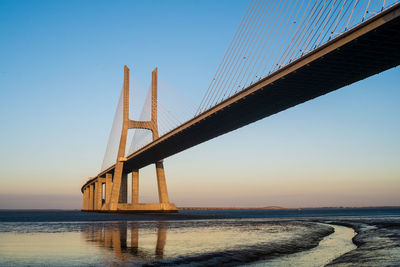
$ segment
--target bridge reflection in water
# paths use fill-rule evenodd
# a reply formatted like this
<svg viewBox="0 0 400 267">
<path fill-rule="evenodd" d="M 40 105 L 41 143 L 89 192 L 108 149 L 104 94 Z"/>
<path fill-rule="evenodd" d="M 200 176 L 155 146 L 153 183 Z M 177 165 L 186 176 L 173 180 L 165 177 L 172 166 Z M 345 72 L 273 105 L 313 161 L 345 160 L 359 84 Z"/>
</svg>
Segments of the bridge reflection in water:
<svg viewBox="0 0 400 267">
<path fill-rule="evenodd" d="M 333 230 L 328 225 L 296 221 L 269 221 L 256 219 L 242 220 L 228 220 L 215 220 L 149 221 L 109 222 L 83 223 L 79 228 L 81 240 L 84 244 L 81 249 L 85 252 L 81 255 L 80 262 L 89 262 L 97 266 L 170 266 L 175 265 L 194 266 L 210 266 L 235 265 L 254 262 L 263 259 L 267 260 L 305 250 L 315 247 L 323 237 L 331 234 Z M 330 257 L 320 254 L 320 260 L 324 260 Z M 337 248 L 328 251 L 333 254 L 338 252 Z M 314 266 L 321 266 L 326 265 L 321 263 Z M 292 260 L 296 262 L 296 256 Z M 352 236 L 347 239 L 351 240 Z"/>
<path fill-rule="evenodd" d="M 127 257 L 132 256 L 137 262 L 144 262 L 150 259 L 163 259 L 167 236 L 167 224 L 161 221 L 157 223 L 156 243 L 155 244 L 154 253 L 151 252 L 151 248 L 149 246 L 149 235 L 145 235 L 146 242 L 141 248 L 139 245 L 139 223 L 135 222 L 128 223 L 128 222 L 90 224 L 82 228 L 82 236 L 85 241 L 94 243 L 100 247 L 112 250 L 116 259 L 123 263 L 127 261 Z"/>
</svg>

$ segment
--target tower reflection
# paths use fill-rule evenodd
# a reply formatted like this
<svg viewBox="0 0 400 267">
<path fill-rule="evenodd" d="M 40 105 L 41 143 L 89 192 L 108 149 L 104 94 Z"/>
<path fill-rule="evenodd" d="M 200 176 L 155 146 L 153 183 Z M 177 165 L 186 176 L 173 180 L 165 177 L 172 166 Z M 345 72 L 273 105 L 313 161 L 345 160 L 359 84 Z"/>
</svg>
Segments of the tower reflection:
<svg viewBox="0 0 400 267">
<path fill-rule="evenodd" d="M 158 225 L 157 236 L 156 251 L 155 249 L 156 258 L 158 259 L 162 259 L 164 255 L 164 249 L 166 244 L 167 228 L 164 222 L 160 222 Z"/>
<path fill-rule="evenodd" d="M 122 262 L 126 261 L 128 257 L 132 258 L 132 256 L 139 261 L 143 260 L 145 261 L 150 258 L 157 259 L 163 259 L 165 246 L 166 246 L 167 230 L 167 224 L 164 222 L 157 222 L 156 226 L 157 232 L 157 237 L 154 252 L 149 251 L 148 246 L 140 247 L 139 236 L 140 224 L 137 222 L 119 222 L 117 223 L 98 223 L 86 225 L 82 228 L 82 238 L 87 242 L 93 242 L 96 246 L 112 250 L 115 258 Z M 155 228 L 142 227 L 144 231 L 151 231 Z"/>
</svg>

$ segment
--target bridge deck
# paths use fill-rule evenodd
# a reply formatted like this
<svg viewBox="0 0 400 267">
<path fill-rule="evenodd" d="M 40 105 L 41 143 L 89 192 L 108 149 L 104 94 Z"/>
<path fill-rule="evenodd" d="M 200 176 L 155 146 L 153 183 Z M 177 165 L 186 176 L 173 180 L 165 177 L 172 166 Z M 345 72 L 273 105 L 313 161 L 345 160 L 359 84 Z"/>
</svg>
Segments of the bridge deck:
<svg viewBox="0 0 400 267">
<path fill-rule="evenodd" d="M 129 173 L 134 169 L 138 169 L 218 136 L 229 132 L 258 120 L 274 114 L 378 73 L 396 66 L 400 64 L 400 4 L 398 4 L 311 52 L 215 106 L 178 127 L 129 156 L 123 171 Z M 100 176 L 115 170 L 113 166 L 98 175 Z"/>
</svg>

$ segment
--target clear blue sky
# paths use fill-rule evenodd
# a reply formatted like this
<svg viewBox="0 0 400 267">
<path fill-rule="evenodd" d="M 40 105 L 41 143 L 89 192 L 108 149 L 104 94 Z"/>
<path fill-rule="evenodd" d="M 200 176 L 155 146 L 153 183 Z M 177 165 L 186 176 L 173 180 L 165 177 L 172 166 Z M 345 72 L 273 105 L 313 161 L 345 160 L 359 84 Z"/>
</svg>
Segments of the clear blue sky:
<svg viewBox="0 0 400 267">
<path fill-rule="evenodd" d="M 125 64 L 129 66 L 134 79 L 147 88 L 150 82 L 150 73 L 154 67 L 159 67 L 159 76 L 190 99 L 195 107 L 199 103 L 250 1 L 0 1 L 0 148 L 0 208 L 81 208 L 80 186 L 87 177 L 96 175 L 100 169 L 122 82 L 122 69 Z M 179 206 L 341 206 L 400 205 L 400 119 L 399 91 L 400 69 L 395 68 L 265 119 L 166 159 L 165 164 L 170 199 Z M 141 201 L 156 201 L 154 166 L 141 169 Z M 145 92 L 136 90 L 134 112 L 140 110 Z"/>
</svg>

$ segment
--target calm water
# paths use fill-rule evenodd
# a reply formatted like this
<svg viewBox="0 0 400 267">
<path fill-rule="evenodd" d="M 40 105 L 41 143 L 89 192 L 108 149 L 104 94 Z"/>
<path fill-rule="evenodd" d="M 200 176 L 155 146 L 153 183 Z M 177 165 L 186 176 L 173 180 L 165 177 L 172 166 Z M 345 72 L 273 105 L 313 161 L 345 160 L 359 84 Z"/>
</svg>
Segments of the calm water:
<svg viewBox="0 0 400 267">
<path fill-rule="evenodd" d="M 188 210 L 182 211 L 178 214 L 144 214 L 140 215 L 84 213 L 77 211 L 64 211 L 48 210 L 26 211 L 4 210 L 0 211 L 0 266 L 163 266 L 167 265 L 194 266 L 239 266 L 323 266 L 327 264 L 338 266 L 360 265 L 381 266 L 396 266 L 400 259 L 400 230 L 400 208 L 381 208 L 379 209 L 314 209 L 292 210 L 206 210 L 202 211 Z"/>
</svg>

